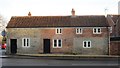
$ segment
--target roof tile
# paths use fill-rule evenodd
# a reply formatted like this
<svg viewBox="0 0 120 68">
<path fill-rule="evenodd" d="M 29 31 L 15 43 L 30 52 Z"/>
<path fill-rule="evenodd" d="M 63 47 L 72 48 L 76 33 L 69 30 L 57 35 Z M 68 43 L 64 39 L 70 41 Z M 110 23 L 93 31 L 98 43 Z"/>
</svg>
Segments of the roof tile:
<svg viewBox="0 0 120 68">
<path fill-rule="evenodd" d="M 7 26 L 7 28 L 31 28 L 46 27 L 104 27 L 109 26 L 105 17 L 106 16 L 96 16 L 98 15 L 94 16 L 90 15 L 91 16 L 78 16 L 74 17 L 70 16 L 13 16 L 9 22 Z"/>
</svg>

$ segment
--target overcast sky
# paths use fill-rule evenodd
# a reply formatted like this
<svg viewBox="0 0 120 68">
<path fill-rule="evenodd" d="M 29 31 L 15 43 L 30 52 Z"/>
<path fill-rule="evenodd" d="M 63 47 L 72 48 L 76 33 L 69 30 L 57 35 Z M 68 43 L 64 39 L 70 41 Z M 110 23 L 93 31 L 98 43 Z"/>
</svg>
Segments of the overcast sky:
<svg viewBox="0 0 120 68">
<path fill-rule="evenodd" d="M 108 10 L 106 12 L 109 14 L 117 14 L 118 12 L 118 1 L 120 0 L 0 0 L 0 14 L 1 14 L 6 18 L 8 19 L 6 20 L 9 20 L 11 16 L 26 16 L 30 10 L 31 14 L 32 12 L 32 16 L 48 16 L 52 15 L 53 16 L 59 15 L 63 16 L 62 15 L 66 16 L 67 15 L 71 15 L 71 9 L 74 8 L 76 12 L 76 15 L 104 15 L 105 13 L 105 9 L 107 8 Z"/>
</svg>

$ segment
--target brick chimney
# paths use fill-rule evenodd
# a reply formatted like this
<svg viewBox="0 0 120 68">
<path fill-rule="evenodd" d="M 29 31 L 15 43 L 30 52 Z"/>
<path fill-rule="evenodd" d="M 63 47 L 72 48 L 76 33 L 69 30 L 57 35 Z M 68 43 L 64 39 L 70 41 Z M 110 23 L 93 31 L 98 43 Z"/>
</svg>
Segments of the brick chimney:
<svg viewBox="0 0 120 68">
<path fill-rule="evenodd" d="M 29 11 L 28 16 L 31 16 L 31 12 L 30 13 Z"/>
<path fill-rule="evenodd" d="M 75 11 L 72 7 L 72 12 L 71 10 L 72 16 L 75 16 Z"/>
</svg>

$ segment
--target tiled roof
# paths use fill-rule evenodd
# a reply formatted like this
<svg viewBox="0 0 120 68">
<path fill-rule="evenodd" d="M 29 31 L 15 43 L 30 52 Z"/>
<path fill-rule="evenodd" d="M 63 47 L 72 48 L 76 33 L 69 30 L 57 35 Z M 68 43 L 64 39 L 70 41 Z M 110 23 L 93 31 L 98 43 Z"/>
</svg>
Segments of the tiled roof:
<svg viewBox="0 0 120 68">
<path fill-rule="evenodd" d="M 89 16 L 74 16 L 76 17 L 68 16 L 13 16 L 9 22 L 7 26 L 7 28 L 31 28 L 46 27 L 104 27 L 109 26 L 105 17 L 106 16 L 97 16 L 91 15 Z"/>
</svg>

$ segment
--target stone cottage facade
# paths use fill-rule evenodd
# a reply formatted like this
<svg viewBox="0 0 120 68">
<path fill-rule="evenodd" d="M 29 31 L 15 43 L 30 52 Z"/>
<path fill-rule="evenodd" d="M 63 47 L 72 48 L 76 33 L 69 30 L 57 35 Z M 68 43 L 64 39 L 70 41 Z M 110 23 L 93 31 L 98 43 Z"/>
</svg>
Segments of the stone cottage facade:
<svg viewBox="0 0 120 68">
<path fill-rule="evenodd" d="M 84 55 L 105 55 L 109 54 L 109 43 L 110 45 L 109 36 L 109 25 L 105 17 L 106 16 L 99 15 L 95 15 L 79 16 L 75 15 L 75 12 L 73 8 L 72 11 L 72 15 L 68 16 L 31 16 L 30 12 L 28 15 L 29 16 L 13 16 L 9 22 L 7 26 L 7 53 L 10 54 L 15 53 L 30 54 L 49 53 L 57 53 L 72 54 L 72 53 Z"/>
</svg>

